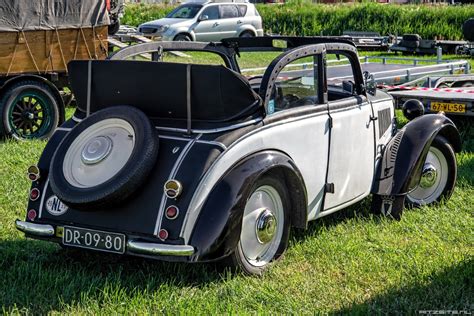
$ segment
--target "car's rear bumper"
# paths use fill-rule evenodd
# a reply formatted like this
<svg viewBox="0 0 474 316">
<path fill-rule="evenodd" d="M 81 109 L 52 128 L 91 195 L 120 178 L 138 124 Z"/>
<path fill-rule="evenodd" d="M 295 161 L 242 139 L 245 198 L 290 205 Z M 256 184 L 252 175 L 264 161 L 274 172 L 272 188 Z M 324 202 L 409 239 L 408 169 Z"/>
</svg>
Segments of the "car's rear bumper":
<svg viewBox="0 0 474 316">
<path fill-rule="evenodd" d="M 195 249 L 189 245 L 175 245 L 163 244 L 141 241 L 131 239 L 127 241 L 126 250 L 127 254 L 132 254 L 154 256 L 164 256 L 187 257 L 191 256 L 195 253 Z M 16 219 L 15 224 L 17 229 L 31 236 L 44 237 L 55 237 L 55 229 L 52 225 L 46 224 L 40 224 L 17 220 Z"/>
</svg>

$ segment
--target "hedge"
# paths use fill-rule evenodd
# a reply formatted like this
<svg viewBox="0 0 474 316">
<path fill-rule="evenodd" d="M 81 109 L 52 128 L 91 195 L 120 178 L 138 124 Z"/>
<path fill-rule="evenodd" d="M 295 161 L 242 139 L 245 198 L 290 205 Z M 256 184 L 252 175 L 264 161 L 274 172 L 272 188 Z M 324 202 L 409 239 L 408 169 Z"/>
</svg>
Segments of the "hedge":
<svg viewBox="0 0 474 316">
<path fill-rule="evenodd" d="M 462 39 L 462 26 L 463 22 L 474 15 L 474 5 L 450 6 L 427 6 L 405 5 L 392 5 L 371 3 L 328 5 L 314 4 L 303 2 L 294 2 L 289 4 L 279 5 L 256 5 L 263 19 L 265 33 L 305 36 L 318 35 L 341 35 L 344 30 L 357 31 L 368 31 L 377 32 L 383 35 L 393 34 L 398 35 L 413 33 L 417 33 L 423 38 L 431 39 L 435 38 L 457 40 Z M 163 17 L 172 10 L 173 6 L 150 4 L 129 4 L 126 8 L 122 22 L 129 25 L 136 26 L 144 22 Z"/>
</svg>

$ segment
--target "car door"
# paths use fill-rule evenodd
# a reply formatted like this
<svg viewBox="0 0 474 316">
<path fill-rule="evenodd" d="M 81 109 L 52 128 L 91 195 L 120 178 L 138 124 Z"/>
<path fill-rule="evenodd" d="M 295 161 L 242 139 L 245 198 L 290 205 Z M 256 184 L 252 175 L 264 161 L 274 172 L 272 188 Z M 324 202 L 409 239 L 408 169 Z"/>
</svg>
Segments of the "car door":
<svg viewBox="0 0 474 316">
<path fill-rule="evenodd" d="M 224 38 L 233 37 L 237 35 L 237 30 L 240 26 L 241 22 L 240 14 L 237 5 L 231 4 L 220 4 L 219 7 L 221 20 L 220 18 L 220 33 L 219 35 L 220 39 Z"/>
<path fill-rule="evenodd" d="M 322 60 L 323 45 L 318 44 L 295 48 L 280 56 L 272 62 L 272 66 L 267 69 L 261 81 L 259 93 L 264 100 L 267 115 L 263 122 L 267 132 L 255 135 L 260 143 L 266 148 L 271 148 L 283 152 L 289 156 L 301 173 L 307 192 L 307 200 L 308 220 L 315 219 L 321 211 L 324 199 L 330 135 L 329 117 L 321 88 Z"/>
<path fill-rule="evenodd" d="M 222 31 L 222 26 L 220 20 L 219 5 L 210 5 L 204 8 L 198 18 L 198 22 L 194 29 L 195 36 L 197 41 L 207 42 L 214 41 L 219 41 L 221 38 L 220 34 Z"/>
<path fill-rule="evenodd" d="M 362 77 L 357 55 L 353 55 L 352 64 L 344 66 L 337 62 L 332 70 L 330 65 L 327 72 L 328 80 L 328 108 L 332 126 L 330 143 L 328 172 L 327 179 L 328 188 L 325 199 L 324 206 L 325 211 L 334 211 L 356 202 L 369 194 L 374 176 L 375 148 L 373 114 L 372 107 L 366 96 L 361 93 Z M 328 58 L 335 57 L 335 55 L 327 54 Z M 343 76 L 339 73 L 345 68 Z M 335 78 L 336 74 L 340 77 Z"/>
</svg>

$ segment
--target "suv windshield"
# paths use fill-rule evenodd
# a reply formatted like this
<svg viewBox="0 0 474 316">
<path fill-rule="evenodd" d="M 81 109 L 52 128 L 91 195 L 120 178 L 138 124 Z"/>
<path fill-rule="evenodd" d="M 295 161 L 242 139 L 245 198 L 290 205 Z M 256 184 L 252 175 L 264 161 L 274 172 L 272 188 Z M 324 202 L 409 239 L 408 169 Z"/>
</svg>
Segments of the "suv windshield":
<svg viewBox="0 0 474 316">
<path fill-rule="evenodd" d="M 181 6 L 180 6 L 175 9 L 166 16 L 166 18 L 170 18 L 187 19 L 194 18 L 198 12 L 199 12 L 202 7 L 202 5 L 198 4 L 186 4 Z"/>
</svg>

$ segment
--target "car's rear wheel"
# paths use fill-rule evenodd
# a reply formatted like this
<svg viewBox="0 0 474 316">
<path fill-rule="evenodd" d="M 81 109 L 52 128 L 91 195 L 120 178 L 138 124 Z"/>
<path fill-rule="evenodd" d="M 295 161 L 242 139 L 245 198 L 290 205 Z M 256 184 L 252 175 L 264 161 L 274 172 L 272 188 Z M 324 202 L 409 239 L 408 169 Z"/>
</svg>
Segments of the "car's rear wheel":
<svg viewBox="0 0 474 316">
<path fill-rule="evenodd" d="M 438 203 L 444 199 L 448 199 L 451 195 L 454 189 L 457 175 L 457 169 L 454 151 L 448 141 L 443 137 L 437 136 L 432 143 L 423 166 L 422 173 L 419 185 L 413 190 L 407 194 L 406 201 L 408 206 L 415 207 Z"/>
<path fill-rule="evenodd" d="M 50 182 L 52 190 L 60 200 L 72 207 L 87 210 L 95 210 L 122 202 L 140 187 L 155 164 L 158 152 L 158 139 L 155 129 L 145 114 L 138 109 L 128 106 L 113 106 L 97 112 L 86 118 L 67 134 L 58 147 L 52 159 L 50 169 Z"/>
<path fill-rule="evenodd" d="M 289 220 L 289 199 L 288 194 L 280 178 L 271 176 L 265 176 L 258 180 L 253 187 L 245 205 L 239 242 L 234 252 L 229 258 L 232 264 L 247 274 L 254 275 L 260 275 L 268 266 L 270 262 L 279 258 L 285 252 L 288 242 L 290 225 Z"/>
<path fill-rule="evenodd" d="M 254 34 L 252 32 L 248 31 L 245 31 L 241 33 L 239 37 L 254 37 Z"/>
</svg>

